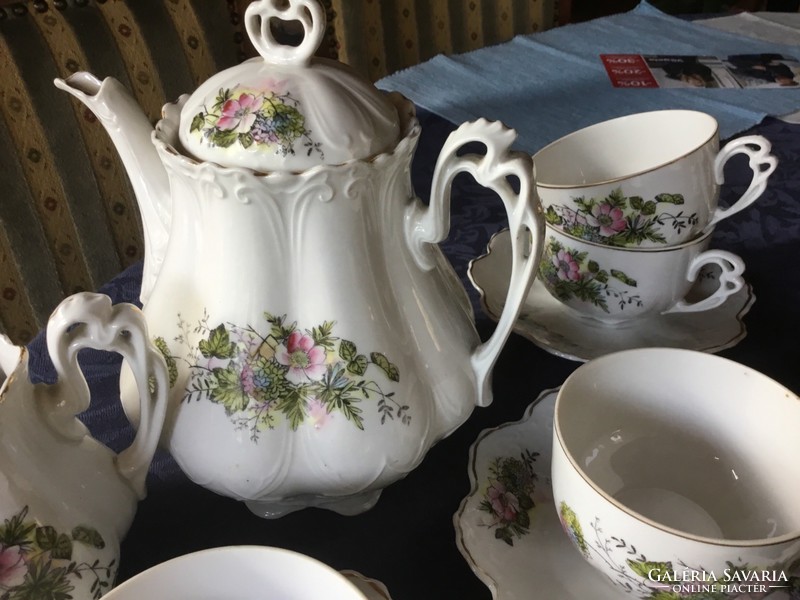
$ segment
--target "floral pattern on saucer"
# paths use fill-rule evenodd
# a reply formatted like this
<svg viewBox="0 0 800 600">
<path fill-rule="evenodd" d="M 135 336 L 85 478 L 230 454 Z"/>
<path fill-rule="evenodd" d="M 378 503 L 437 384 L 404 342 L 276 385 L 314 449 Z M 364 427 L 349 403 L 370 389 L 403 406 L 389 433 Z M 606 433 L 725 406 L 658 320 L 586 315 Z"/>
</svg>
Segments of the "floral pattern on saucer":
<svg viewBox="0 0 800 600">
<path fill-rule="evenodd" d="M 491 516 L 487 526 L 494 529 L 494 536 L 510 545 L 514 545 L 514 538 L 526 535 L 529 531 L 535 505 L 534 495 L 537 477 L 534 466 L 538 453 L 523 450 L 518 456 L 507 456 L 495 458 L 489 468 L 489 477 L 479 509 Z"/>
<path fill-rule="evenodd" d="M 463 500 L 454 518 L 457 546 L 476 575 L 488 586 L 496 600 L 552 600 L 617 600 L 619 595 L 603 576 L 588 564 L 574 548 L 562 529 L 552 495 L 550 472 L 553 409 L 557 390 L 547 390 L 526 410 L 522 420 L 483 431 L 470 449 L 469 464 L 470 493 Z M 536 486 L 533 495 L 535 507 L 526 534 L 514 537 L 513 546 L 496 534 L 497 529 L 487 519 L 485 504 L 487 484 L 495 479 L 495 466 L 499 457 L 519 457 L 523 455 L 535 455 Z"/>
<path fill-rule="evenodd" d="M 679 206 L 685 203 L 682 194 L 661 193 L 656 195 L 653 200 L 646 200 L 638 196 L 625 196 L 621 188 L 616 188 L 607 197 L 599 198 L 572 197 L 575 208 L 559 205 L 548 206 L 545 215 L 547 222 L 560 228 L 565 232 L 581 239 L 605 245 L 619 247 L 637 246 L 646 241 L 655 244 L 667 245 L 667 240 L 661 230 L 667 226 L 679 234 L 686 229 L 698 224 L 697 213 L 685 214 L 682 210 L 675 213 L 660 209 L 659 205 Z"/>
<path fill-rule="evenodd" d="M 618 564 L 631 579 L 641 583 L 641 572 L 660 566 L 642 556 L 626 541 L 600 534 L 599 523 L 585 525 L 569 507 L 557 507 L 553 499 L 550 477 L 553 413 L 558 389 L 543 391 L 526 410 L 521 420 L 482 431 L 470 449 L 468 469 L 470 492 L 462 501 L 454 519 L 457 546 L 476 576 L 488 586 L 495 600 L 619 600 L 620 592 L 604 575 L 590 565 L 581 554 L 584 547 L 588 553 L 596 550 L 593 535 L 598 536 L 598 548 L 607 547 L 610 553 L 618 551 L 625 555 Z M 535 517 L 524 535 L 515 537 L 512 546 L 496 535 L 496 527 L 487 526 L 484 504 L 487 484 L 495 478 L 493 467 L 499 457 L 518 457 L 528 452 L 536 454 Z M 652 587 L 644 585 L 640 590 L 642 600 L 701 600 L 695 597 L 674 594 L 671 590 L 665 591 L 656 585 Z M 773 590 L 767 598 L 771 600 L 794 600 L 800 593 L 800 580 L 796 576 L 790 578 L 790 587 Z M 729 596 L 709 597 L 702 600 L 728 600 Z"/>
<path fill-rule="evenodd" d="M 564 358 L 583 361 L 617 351 L 635 348 L 656 346 L 681 348 L 707 352 L 717 352 L 735 345 L 747 335 L 743 319 L 755 301 L 755 296 L 750 285 L 746 285 L 719 307 L 700 313 L 678 313 L 654 316 L 623 327 L 610 326 L 593 319 L 583 318 L 549 294 L 541 278 L 536 278 L 514 325 L 514 331 L 547 351 Z M 494 235 L 490 241 L 485 254 L 470 263 L 468 273 L 471 282 L 480 295 L 480 302 L 485 312 L 494 320 L 498 319 L 505 301 L 510 277 L 511 254 L 509 234 L 507 228 Z M 718 286 L 718 271 L 709 270 L 700 275 L 686 299 L 696 301 L 709 296 Z"/>
</svg>

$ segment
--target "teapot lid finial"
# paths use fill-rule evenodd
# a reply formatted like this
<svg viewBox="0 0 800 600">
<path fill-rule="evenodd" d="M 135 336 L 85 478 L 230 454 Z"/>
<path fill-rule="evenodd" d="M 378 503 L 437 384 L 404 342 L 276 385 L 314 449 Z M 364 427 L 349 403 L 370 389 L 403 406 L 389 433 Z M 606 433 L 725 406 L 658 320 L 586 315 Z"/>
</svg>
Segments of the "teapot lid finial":
<svg viewBox="0 0 800 600">
<path fill-rule="evenodd" d="M 245 26 L 251 41 L 258 52 L 267 63 L 303 66 L 307 66 L 322 42 L 325 30 L 325 15 L 321 6 L 316 0 L 257 0 L 248 6 L 245 13 Z M 286 45 L 276 40 L 272 32 L 271 23 L 274 18 L 289 21 L 297 21 L 303 26 L 304 36 L 302 42 L 297 46 Z"/>
</svg>

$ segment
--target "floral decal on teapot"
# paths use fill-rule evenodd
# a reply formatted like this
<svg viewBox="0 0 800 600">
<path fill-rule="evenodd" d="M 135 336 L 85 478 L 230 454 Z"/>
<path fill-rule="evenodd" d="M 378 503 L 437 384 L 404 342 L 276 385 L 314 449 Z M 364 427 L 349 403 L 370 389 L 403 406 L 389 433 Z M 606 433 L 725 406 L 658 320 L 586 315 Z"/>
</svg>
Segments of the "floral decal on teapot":
<svg viewBox="0 0 800 600">
<path fill-rule="evenodd" d="M 106 566 L 96 559 L 92 562 L 79 562 L 72 557 L 76 544 L 102 550 L 105 546 L 103 538 L 94 528 L 83 525 L 77 526 L 67 533 L 57 531 L 54 527 L 41 524 L 27 516 L 30 509 L 26 506 L 0 525 L 0 600 L 83 600 L 83 594 L 73 595 L 76 583 L 87 578 L 92 582 L 89 590 L 94 599 L 100 598 L 112 586 L 117 570 L 116 560 L 112 559 Z"/>
<path fill-rule="evenodd" d="M 220 89 L 213 105 L 195 115 L 190 126 L 190 132 L 197 132 L 212 146 L 226 148 L 238 143 L 243 148 L 259 148 L 270 149 L 283 156 L 295 153 L 295 142 L 302 137 L 306 153 L 310 156 L 314 151 L 324 158 L 320 143 L 312 141 L 311 133 L 305 126 L 305 118 L 299 107 L 299 101 L 292 97 L 290 92 L 264 91 L 255 91 L 237 87 L 233 89 Z"/>
<path fill-rule="evenodd" d="M 659 204 L 678 206 L 685 203 L 682 194 L 659 193 L 651 201 L 638 196 L 625 196 L 621 188 L 617 188 L 604 198 L 572 197 L 575 208 L 558 205 L 550 205 L 545 212 L 546 220 L 569 234 L 584 240 L 611 246 L 622 247 L 638 245 L 645 241 L 657 244 L 667 244 L 667 240 L 662 232 L 662 228 L 671 227 L 677 234 L 699 222 L 696 213 L 686 214 L 682 211 L 675 213 L 657 210 Z"/>
<path fill-rule="evenodd" d="M 496 457 L 489 466 L 489 482 L 478 508 L 489 515 L 486 525 L 494 530 L 495 538 L 503 541 L 507 544 L 513 546 L 514 538 L 519 538 L 529 533 L 534 506 L 534 492 L 536 488 L 537 476 L 534 470 L 534 463 L 539 454 L 525 450 L 517 457 Z"/>
<path fill-rule="evenodd" d="M 622 311 L 629 305 L 642 307 L 643 303 L 639 295 L 632 293 L 628 290 L 617 287 L 612 280 L 631 288 L 637 287 L 637 281 L 618 269 L 602 269 L 596 261 L 589 259 L 588 252 L 582 252 L 566 247 L 555 239 L 550 239 L 544 250 L 543 257 L 539 267 L 539 276 L 547 290 L 560 301 L 565 302 L 575 298 L 583 302 L 588 302 L 609 313 L 608 301 L 615 301 Z"/>
<path fill-rule="evenodd" d="M 728 562 L 723 572 L 708 571 L 699 567 L 689 565 L 682 561 L 653 561 L 637 550 L 636 546 L 618 536 L 606 535 L 597 516 L 590 524 L 593 540 L 585 538 L 578 516 L 563 500 L 559 509 L 559 516 L 563 528 L 574 544 L 585 557 L 593 561 L 603 561 L 613 572 L 616 583 L 641 600 L 753 600 L 789 592 L 793 598 L 800 593 L 800 577 L 771 566 L 765 568 Z"/>
<path fill-rule="evenodd" d="M 207 400 L 221 405 L 238 428 L 249 430 L 253 442 L 257 441 L 261 432 L 274 428 L 280 419 L 285 419 L 293 431 L 305 423 L 321 429 L 336 415 L 341 415 L 359 429 L 364 429 L 362 401 L 374 400 L 381 424 L 394 421 L 410 425 L 409 407 L 396 401 L 394 391 L 388 391 L 386 386 L 399 381 L 400 371 L 383 353 L 361 354 L 354 342 L 334 336 L 334 322 L 325 322 L 310 329 L 300 329 L 296 323 L 287 323 L 285 317 L 264 313 L 271 330 L 264 336 L 251 326 L 241 327 L 231 324 L 209 325 L 207 315 L 192 329 L 182 318 L 178 323 L 182 333 L 176 341 L 190 348 L 186 359 L 191 373 L 184 398 L 186 402 Z M 172 386 L 177 378 L 176 359 L 168 354 L 165 340 L 157 340 L 156 344 L 166 356 Z M 194 345 L 188 342 L 198 334 L 200 340 Z"/>
</svg>

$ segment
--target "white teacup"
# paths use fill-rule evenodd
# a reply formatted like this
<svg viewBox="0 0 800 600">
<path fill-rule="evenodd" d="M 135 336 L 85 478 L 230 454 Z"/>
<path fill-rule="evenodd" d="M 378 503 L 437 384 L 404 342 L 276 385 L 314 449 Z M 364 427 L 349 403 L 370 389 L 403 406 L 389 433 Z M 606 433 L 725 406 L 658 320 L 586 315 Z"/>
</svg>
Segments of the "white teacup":
<svg viewBox="0 0 800 600">
<path fill-rule="evenodd" d="M 764 375 L 745 366 L 714 355 L 681 349 L 647 348 L 609 354 L 581 365 L 565 382 L 558 393 L 555 407 L 552 464 L 553 497 L 564 529 L 584 558 L 631 597 L 698 598 L 734 597 L 759 598 L 776 587 L 790 587 L 791 570 L 800 568 L 800 505 L 797 500 L 800 477 L 800 399 L 789 390 Z"/>
<path fill-rule="evenodd" d="M 546 230 L 545 247 L 537 276 L 552 296 L 578 313 L 604 322 L 615 323 L 671 312 L 698 312 L 715 308 L 744 286 L 744 264 L 741 258 L 725 250 L 707 250 L 712 233 L 708 232 L 689 242 L 664 248 L 619 248 L 592 243 L 568 235 L 548 223 Z M 719 286 L 712 295 L 693 303 L 686 300 L 687 295 L 705 265 L 719 265 Z"/>
<path fill-rule="evenodd" d="M 709 114 L 688 110 L 663 110 L 635 114 L 602 122 L 569 134 L 543 148 L 533 158 L 536 185 L 548 222 L 581 239 L 617 247 L 662 247 L 683 243 L 711 229 L 714 224 L 746 208 L 762 195 L 769 177 L 778 164 L 770 153 L 771 145 L 763 136 L 744 136 L 730 142 L 719 152 L 718 122 Z M 724 181 L 724 166 L 729 159 L 738 153 L 747 154 L 753 175 L 749 189 L 727 209 L 718 206 L 720 186 Z"/>
<path fill-rule="evenodd" d="M 122 583 L 104 596 L 106 600 L 319 600 L 367 600 L 366 596 L 343 575 L 327 565 L 306 555 L 280 548 L 261 546 L 229 546 L 195 552 L 166 561 L 147 570 Z"/>
</svg>

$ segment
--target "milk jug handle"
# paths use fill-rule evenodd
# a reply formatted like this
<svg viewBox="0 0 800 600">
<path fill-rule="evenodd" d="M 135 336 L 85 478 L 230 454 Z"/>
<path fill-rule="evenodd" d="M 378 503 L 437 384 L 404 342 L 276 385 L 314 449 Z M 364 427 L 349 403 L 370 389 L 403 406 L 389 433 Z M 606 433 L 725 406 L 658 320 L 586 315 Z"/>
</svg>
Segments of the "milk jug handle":
<svg viewBox="0 0 800 600">
<path fill-rule="evenodd" d="M 511 331 L 535 277 L 542 251 L 545 226 L 541 206 L 535 194 L 532 178 L 532 162 L 530 156 L 510 149 L 516 138 L 516 132 L 500 123 L 481 119 L 462 125 L 448 137 L 438 158 L 433 177 L 431 198 L 428 208 L 418 203 L 407 215 L 407 233 L 412 254 L 420 267 L 427 270 L 433 268 L 433 260 L 427 245 L 442 242 L 448 235 L 450 223 L 450 202 L 452 182 L 460 172 L 470 173 L 478 183 L 495 191 L 503 202 L 507 214 L 512 248 L 511 255 L 511 277 L 504 307 L 495 330 L 488 340 L 475 348 L 471 356 L 471 362 L 478 386 L 478 406 L 487 406 L 491 401 L 491 371 Z M 466 144 L 478 141 L 486 146 L 485 155 L 469 154 L 458 156 L 456 152 Z M 516 178 L 520 192 L 515 192 L 509 178 Z"/>
<path fill-rule="evenodd" d="M 52 428 L 65 437 L 78 440 L 89 433 L 75 416 L 87 409 L 90 403 L 89 389 L 78 363 L 78 350 L 89 348 L 119 352 L 129 364 L 139 391 L 141 415 L 140 425 L 131 445 L 116 456 L 116 466 L 121 476 L 128 480 L 140 499 L 145 496 L 145 478 L 156 449 L 166 414 L 169 383 L 165 361 L 157 348 L 150 343 L 143 313 L 132 304 L 113 304 L 107 295 L 84 292 L 69 297 L 60 304 L 50 317 L 47 328 L 47 346 L 60 383 L 53 387 L 52 404 L 48 407 L 46 418 Z"/>
</svg>

